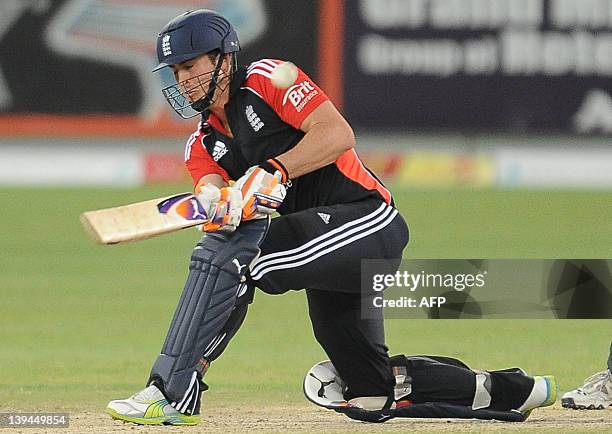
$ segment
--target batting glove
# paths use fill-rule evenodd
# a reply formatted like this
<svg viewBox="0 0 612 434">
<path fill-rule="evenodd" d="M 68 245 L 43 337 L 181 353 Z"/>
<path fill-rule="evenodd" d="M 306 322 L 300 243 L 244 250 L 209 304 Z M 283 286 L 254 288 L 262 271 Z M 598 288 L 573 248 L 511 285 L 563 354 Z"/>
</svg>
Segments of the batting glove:
<svg viewBox="0 0 612 434">
<path fill-rule="evenodd" d="M 275 159 L 271 159 L 258 166 L 254 166 L 248 169 L 246 173 L 235 182 L 234 187 L 240 190 L 243 198 L 242 211 L 242 220 L 246 220 L 264 218 L 278 210 L 282 203 L 286 195 L 286 187 L 282 184 L 287 181 L 286 171 L 282 165 Z"/>
<path fill-rule="evenodd" d="M 220 189 L 212 184 L 208 184 L 199 187 L 196 193 L 196 198 L 205 210 L 207 222 L 197 228 L 207 232 L 220 231 L 233 232 L 240 223 L 242 211 L 242 196 L 240 190 L 232 187 L 224 187 Z"/>
</svg>

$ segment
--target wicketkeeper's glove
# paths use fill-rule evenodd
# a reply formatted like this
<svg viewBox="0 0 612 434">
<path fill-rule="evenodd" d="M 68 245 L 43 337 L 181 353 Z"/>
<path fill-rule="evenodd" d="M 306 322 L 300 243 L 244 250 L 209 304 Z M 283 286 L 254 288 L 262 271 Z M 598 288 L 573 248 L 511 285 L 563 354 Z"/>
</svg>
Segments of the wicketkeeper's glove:
<svg viewBox="0 0 612 434">
<path fill-rule="evenodd" d="M 204 208 L 208 221 L 199 227 L 204 232 L 220 231 L 233 232 L 240 223 L 242 210 L 242 196 L 240 190 L 233 187 L 224 187 L 220 189 L 212 184 L 206 184 L 197 188 L 196 193 L 196 198 Z"/>
<path fill-rule="evenodd" d="M 258 166 L 254 166 L 248 169 L 242 177 L 237 180 L 233 187 L 241 191 L 243 200 L 242 209 L 242 220 L 246 220 L 264 218 L 278 210 L 282 203 L 286 195 L 286 187 L 282 184 L 287 181 L 286 170 L 275 159 L 271 159 Z"/>
</svg>

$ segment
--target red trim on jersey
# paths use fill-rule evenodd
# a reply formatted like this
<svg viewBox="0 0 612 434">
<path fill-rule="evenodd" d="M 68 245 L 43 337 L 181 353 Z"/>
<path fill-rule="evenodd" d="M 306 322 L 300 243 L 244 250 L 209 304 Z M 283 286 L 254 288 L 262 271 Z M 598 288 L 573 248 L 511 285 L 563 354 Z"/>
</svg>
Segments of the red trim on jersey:
<svg viewBox="0 0 612 434">
<path fill-rule="evenodd" d="M 227 136 L 229 136 L 229 135 L 219 118 L 211 112 L 207 120 L 207 123 L 215 129 L 223 134 Z"/>
<path fill-rule="evenodd" d="M 227 183 L 230 179 L 228 173 L 216 162 L 213 159 L 203 144 L 203 140 L 206 135 L 204 132 L 200 132 L 194 139 L 195 132 L 187 143 L 185 155 L 185 164 L 193 180 L 194 187 L 203 176 L 211 174 L 219 174 Z"/>
<path fill-rule="evenodd" d="M 283 121 L 297 129 L 299 129 L 307 116 L 322 103 L 329 100 L 327 96 L 308 75 L 298 68 L 298 75 L 293 85 L 286 89 L 280 89 L 275 87 L 270 80 L 271 74 L 276 65 L 284 62 L 274 59 L 263 59 L 251 64 L 247 70 L 247 77 L 242 87 L 247 88 L 260 96 L 275 112 Z"/>
<path fill-rule="evenodd" d="M 338 168 L 346 177 L 359 184 L 368 190 L 377 190 L 387 204 L 391 204 L 391 194 L 364 166 L 357 155 L 354 149 L 350 149 L 341 155 L 335 162 L 335 163 Z"/>
</svg>

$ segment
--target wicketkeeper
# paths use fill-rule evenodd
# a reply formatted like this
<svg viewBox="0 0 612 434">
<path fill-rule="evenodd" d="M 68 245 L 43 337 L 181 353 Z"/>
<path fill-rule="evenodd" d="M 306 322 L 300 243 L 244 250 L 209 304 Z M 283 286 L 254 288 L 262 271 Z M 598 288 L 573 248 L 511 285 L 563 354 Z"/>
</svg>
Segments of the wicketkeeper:
<svg viewBox="0 0 612 434">
<path fill-rule="evenodd" d="M 305 73 L 298 69 L 295 81 L 287 88 L 274 87 L 271 77 L 280 60 L 264 59 L 238 68 L 236 54 L 241 49 L 235 30 L 225 18 L 210 10 L 195 10 L 176 17 L 160 31 L 157 42 L 158 68 L 171 68 L 177 83 L 162 90 L 167 100 L 177 113 L 185 118 L 201 115 L 201 122 L 185 146 L 185 163 L 194 181 L 197 196 L 207 213 L 206 233 L 192 253 L 187 280 L 163 347 L 152 369 L 145 389 L 124 400 L 111 401 L 106 410 L 115 418 L 142 424 L 196 424 L 199 420 L 201 393 L 208 388 L 202 379 L 210 364 L 221 354 L 242 323 L 256 287 L 271 295 L 305 289 L 314 334 L 331 361 L 313 374 L 334 376 L 333 384 L 340 385 L 341 406 L 313 401 L 364 420 L 386 420 L 407 403 L 450 401 L 459 408 L 477 412 L 494 404 L 493 410 L 516 411 L 521 417 L 533 407 L 549 404 L 551 381 L 530 377 L 519 371 L 503 376 L 474 372 L 450 359 L 429 360 L 417 366 L 408 358 L 390 358 L 384 339 L 382 311 L 375 319 L 361 319 L 360 263 L 364 259 L 386 259 L 392 266 L 380 272 L 395 272 L 408 240 L 408 229 L 387 188 L 363 165 L 354 149 L 355 139 L 352 129 L 324 93 Z M 435 373 L 425 389 L 419 391 L 417 384 L 407 393 L 410 377 L 419 378 L 422 369 Z M 438 385 L 460 384 L 462 394 L 454 398 L 435 391 L 436 375 L 447 375 L 436 380 Z M 270 220 L 268 216 L 276 211 L 281 215 Z"/>
</svg>

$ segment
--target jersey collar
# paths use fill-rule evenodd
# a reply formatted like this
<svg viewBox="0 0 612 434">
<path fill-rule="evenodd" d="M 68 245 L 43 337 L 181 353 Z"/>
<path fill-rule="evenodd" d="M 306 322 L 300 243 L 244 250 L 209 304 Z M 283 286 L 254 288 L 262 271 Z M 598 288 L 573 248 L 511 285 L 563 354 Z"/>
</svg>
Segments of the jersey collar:
<svg viewBox="0 0 612 434">
<path fill-rule="evenodd" d="M 241 66 L 237 68 L 236 72 L 233 74 L 230 86 L 230 101 L 232 97 L 233 97 L 243 84 L 246 79 L 247 71 L 246 67 Z"/>
<path fill-rule="evenodd" d="M 240 66 L 233 75 L 230 85 L 230 102 L 232 97 L 236 94 L 246 79 L 247 72 L 247 68 L 243 66 Z M 211 113 L 206 112 L 202 114 L 202 121 L 200 125 L 200 129 L 207 124 L 213 126 L 220 131 L 224 131 L 221 122 Z"/>
</svg>

